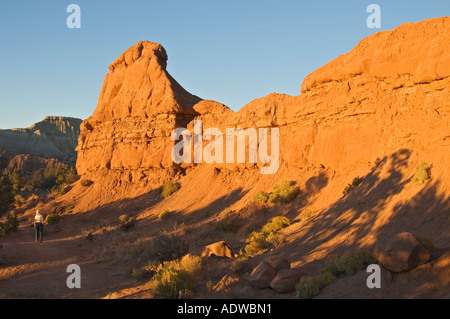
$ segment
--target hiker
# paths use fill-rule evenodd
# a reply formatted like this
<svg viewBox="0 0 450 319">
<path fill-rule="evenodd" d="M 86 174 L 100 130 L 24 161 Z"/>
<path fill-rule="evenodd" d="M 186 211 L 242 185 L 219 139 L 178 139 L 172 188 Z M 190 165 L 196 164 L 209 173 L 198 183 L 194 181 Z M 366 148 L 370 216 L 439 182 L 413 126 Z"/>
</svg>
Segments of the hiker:
<svg viewBox="0 0 450 319">
<path fill-rule="evenodd" d="M 41 216 L 39 209 L 38 211 L 37 209 L 35 219 L 34 218 L 35 237 L 35 242 L 38 243 L 38 242 L 42 243 L 43 233 L 44 218 L 42 214 Z"/>
</svg>

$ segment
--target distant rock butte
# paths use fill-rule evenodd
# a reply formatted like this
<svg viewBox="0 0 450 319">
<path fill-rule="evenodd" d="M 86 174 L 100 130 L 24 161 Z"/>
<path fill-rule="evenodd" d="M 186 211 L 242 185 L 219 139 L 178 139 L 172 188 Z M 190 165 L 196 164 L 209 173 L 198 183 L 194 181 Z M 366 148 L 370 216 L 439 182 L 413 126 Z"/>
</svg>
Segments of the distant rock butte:
<svg viewBox="0 0 450 319">
<path fill-rule="evenodd" d="M 302 85 L 300 95 L 294 96 L 274 93 L 250 102 L 238 112 L 233 112 L 224 105 L 214 101 L 203 100 L 185 91 L 166 71 L 167 53 L 160 44 L 144 41 L 130 48 L 111 64 L 105 78 L 94 114 L 82 123 L 79 140 L 77 168 L 80 173 L 94 173 L 99 170 L 144 170 L 154 168 L 166 168 L 174 165 L 170 155 L 174 142 L 170 138 L 171 131 L 178 126 L 192 128 L 194 119 L 203 120 L 203 130 L 209 127 L 225 128 L 280 127 L 280 164 L 299 167 L 312 165 L 341 170 L 360 162 L 373 162 L 379 157 L 403 148 L 437 150 L 450 149 L 450 91 L 450 17 L 445 17 L 404 24 L 393 30 L 376 33 L 364 39 L 350 52 L 340 56 L 306 77 Z"/>
<path fill-rule="evenodd" d="M 77 145 L 80 131 L 81 119 L 67 117 L 47 116 L 44 120 L 33 125 L 27 128 L 19 128 L 7 130 L 0 130 L 0 150 L 6 150 L 10 157 L 23 154 L 22 158 L 17 157 L 14 165 L 24 166 L 48 165 L 52 165 L 59 161 L 69 164 L 75 164 L 77 156 L 75 149 Z M 49 159 L 56 159 L 55 163 L 45 163 L 44 159 L 36 160 L 37 156 Z"/>
</svg>

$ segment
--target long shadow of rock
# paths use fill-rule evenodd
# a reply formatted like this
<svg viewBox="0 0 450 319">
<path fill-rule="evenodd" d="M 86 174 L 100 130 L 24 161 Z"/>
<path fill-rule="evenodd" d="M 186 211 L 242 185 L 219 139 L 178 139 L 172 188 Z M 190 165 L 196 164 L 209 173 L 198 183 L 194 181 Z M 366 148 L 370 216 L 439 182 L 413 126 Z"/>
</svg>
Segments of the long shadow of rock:
<svg viewBox="0 0 450 319">
<path fill-rule="evenodd" d="M 365 248 L 370 248 L 379 240 L 386 238 L 394 233 L 407 230 L 415 232 L 421 229 L 424 223 L 431 222 L 437 219 L 445 220 L 445 226 L 440 226 L 445 234 L 444 227 L 447 227 L 447 235 L 441 235 L 442 238 L 446 236 L 448 242 L 448 217 L 442 212 L 448 210 L 449 200 L 445 198 L 445 194 L 436 194 L 439 181 L 429 185 L 412 199 L 406 207 L 395 206 L 394 212 L 383 216 L 383 222 L 379 221 L 381 211 L 391 209 L 389 205 L 392 198 L 401 192 L 410 180 L 404 176 L 411 153 L 411 150 L 403 149 L 379 160 L 369 173 L 362 177 L 362 183 L 326 209 L 316 214 L 306 221 L 296 232 L 293 236 L 295 240 L 284 245 L 279 251 L 286 259 L 297 260 L 312 253 L 323 250 L 327 255 L 333 253 L 340 253 L 347 250 L 355 250 Z M 425 212 L 419 212 L 426 202 L 431 203 Z M 402 221 L 408 221 L 408 229 L 402 229 Z M 411 222 L 411 220 L 421 213 L 423 217 Z M 367 241 L 369 235 L 373 238 Z M 434 228 L 437 223 L 433 223 Z"/>
</svg>

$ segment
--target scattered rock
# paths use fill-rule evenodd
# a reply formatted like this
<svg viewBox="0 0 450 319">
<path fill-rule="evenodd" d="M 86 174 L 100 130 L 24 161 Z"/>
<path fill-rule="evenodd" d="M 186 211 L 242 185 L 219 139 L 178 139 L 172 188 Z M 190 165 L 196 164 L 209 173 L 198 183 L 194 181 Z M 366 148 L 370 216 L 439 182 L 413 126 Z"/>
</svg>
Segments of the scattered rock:
<svg viewBox="0 0 450 319">
<path fill-rule="evenodd" d="M 301 277 L 301 272 L 296 269 L 281 269 L 270 283 L 270 287 L 277 292 L 282 294 L 287 293 L 293 292 L 295 289 L 296 284 L 297 284 Z"/>
<path fill-rule="evenodd" d="M 277 274 L 277 271 L 270 263 L 266 262 L 262 262 L 256 267 L 250 275 L 249 278 L 249 282 L 252 287 L 259 289 L 269 288 L 270 286 L 270 282 L 274 279 Z"/>
<path fill-rule="evenodd" d="M 232 249 L 230 245 L 224 241 L 220 241 L 209 245 L 205 247 L 201 255 L 201 257 L 209 257 L 213 255 L 220 257 L 234 258 L 235 256 Z"/>
<path fill-rule="evenodd" d="M 390 271 L 397 273 L 402 272 L 409 271 L 429 261 L 431 257 L 430 253 L 426 247 L 412 234 L 408 232 L 405 232 L 398 234 L 389 239 L 375 250 L 375 256 L 383 267 Z"/>
</svg>

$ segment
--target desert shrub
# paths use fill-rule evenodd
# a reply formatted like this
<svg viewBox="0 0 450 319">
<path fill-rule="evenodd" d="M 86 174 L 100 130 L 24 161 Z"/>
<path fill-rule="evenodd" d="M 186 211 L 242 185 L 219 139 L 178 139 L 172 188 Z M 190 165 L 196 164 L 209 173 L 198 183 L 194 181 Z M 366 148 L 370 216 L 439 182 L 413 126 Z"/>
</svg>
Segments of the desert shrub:
<svg viewBox="0 0 450 319">
<path fill-rule="evenodd" d="M 358 177 L 357 177 L 353 179 L 352 183 L 348 184 L 345 188 L 344 187 L 343 194 L 346 195 L 349 193 L 362 182 L 362 178 Z"/>
<path fill-rule="evenodd" d="M 5 223 L 0 223 L 0 235 L 7 234 L 11 233 L 16 231 L 19 224 L 18 218 L 14 212 L 10 212 L 8 215 L 6 220 Z"/>
<path fill-rule="evenodd" d="M 228 218 L 225 219 L 221 221 L 216 224 L 215 230 L 219 231 L 228 232 L 234 232 L 236 231 L 236 227 L 234 222 L 232 219 Z"/>
<path fill-rule="evenodd" d="M 170 298 L 172 299 L 177 298 L 180 291 L 187 292 L 191 292 L 197 287 L 198 275 L 201 269 L 201 258 L 199 257 L 188 254 L 179 260 L 166 261 L 160 265 L 157 269 L 153 279 L 156 284 L 156 293 L 165 298 Z"/>
<path fill-rule="evenodd" d="M 428 163 L 423 162 L 415 167 L 415 174 L 412 179 L 412 181 L 416 183 L 417 185 L 421 185 L 427 180 L 431 178 L 431 165 L 426 164 Z"/>
<path fill-rule="evenodd" d="M 163 184 L 160 189 L 160 194 L 162 198 L 166 198 L 170 196 L 181 188 L 180 184 L 172 181 L 170 180 L 165 180 Z"/>
<path fill-rule="evenodd" d="M 58 223 L 60 220 L 60 215 L 56 214 L 57 213 L 54 213 L 47 215 L 46 220 L 47 223 L 51 225 Z"/>
<path fill-rule="evenodd" d="M 280 230 L 290 225 L 291 221 L 287 218 L 283 216 L 277 216 L 273 218 L 272 217 L 271 221 L 264 225 L 261 229 L 261 231 L 253 231 L 250 235 L 245 241 L 246 244 L 245 249 L 246 254 L 253 255 L 266 248 L 267 248 L 269 242 L 270 243 L 276 245 L 280 240 L 278 234 Z"/>
<path fill-rule="evenodd" d="M 128 215 L 128 214 L 124 214 L 120 216 L 119 217 L 119 225 L 121 230 L 126 231 L 133 227 L 135 224 L 135 218 Z"/>
<path fill-rule="evenodd" d="M 86 179 L 82 179 L 84 180 L 80 180 L 82 181 L 80 182 L 83 187 L 87 187 L 91 186 L 94 182 L 92 180 Z"/>
<path fill-rule="evenodd" d="M 144 260 L 161 262 L 178 259 L 187 253 L 189 247 L 187 243 L 179 235 L 173 234 L 167 235 L 169 234 L 161 233 L 151 240 L 148 245 L 144 250 L 141 256 Z"/>
<path fill-rule="evenodd" d="M 254 197 L 254 201 L 264 203 L 287 203 L 293 199 L 298 193 L 298 189 L 293 183 L 289 181 L 284 180 L 273 186 L 272 193 L 267 193 L 263 191 L 258 192 Z"/>
<path fill-rule="evenodd" d="M 277 216 L 273 218 L 272 217 L 271 221 L 262 227 L 262 231 L 266 236 L 272 233 L 274 234 L 280 231 L 280 230 L 289 226 L 291 222 L 287 217 L 283 216 Z"/>
<path fill-rule="evenodd" d="M 263 191 L 261 191 L 256 194 L 255 195 L 253 199 L 257 202 L 264 203 L 268 202 L 269 198 L 269 194 Z"/>
<path fill-rule="evenodd" d="M 253 255 L 266 248 L 267 248 L 267 244 L 266 237 L 263 232 L 252 232 L 249 237 L 245 240 L 246 245 L 245 247 L 245 251 L 247 255 Z"/>
<path fill-rule="evenodd" d="M 291 181 L 283 180 L 277 184 L 273 187 L 273 191 L 272 193 L 277 195 L 277 201 L 282 203 L 286 203 L 291 201 L 297 194 L 298 193 L 298 189 Z"/>
<path fill-rule="evenodd" d="M 342 255 L 332 255 L 327 259 L 325 268 L 322 271 L 320 275 L 304 277 L 300 279 L 299 283 L 295 286 L 299 297 L 305 299 L 311 298 L 319 294 L 323 289 L 334 281 L 338 277 L 353 275 L 364 269 L 371 264 L 377 263 L 377 261 L 369 251 L 360 251 L 353 253 L 346 253 Z"/>
<path fill-rule="evenodd" d="M 23 176 L 21 183 L 24 189 L 30 191 L 34 189 L 51 190 L 56 194 L 60 194 L 67 190 L 67 186 L 77 181 L 80 177 L 74 168 L 62 167 L 58 167 L 56 168 L 52 168 L 42 169 L 35 171 L 30 175 Z"/>
<path fill-rule="evenodd" d="M 14 186 L 12 182 L 8 173 L 5 170 L 0 178 L 0 216 L 7 211 L 9 207 L 14 201 L 15 192 L 14 191 Z"/>
<path fill-rule="evenodd" d="M 160 213 L 158 217 L 159 219 L 159 220 L 163 221 L 168 219 L 170 214 L 170 211 L 168 210 L 164 210 L 164 211 Z"/>
<path fill-rule="evenodd" d="M 248 273 L 252 271 L 254 267 L 252 262 L 250 258 L 246 256 L 239 256 L 233 263 L 230 267 L 230 271 L 231 270 L 235 273 L 241 275 Z"/>
<path fill-rule="evenodd" d="M 320 293 L 324 288 L 332 283 L 336 278 L 329 272 L 325 272 L 321 274 L 316 276 L 309 276 L 301 278 L 299 282 L 296 286 L 296 289 L 299 297 L 303 299 L 308 299 L 312 298 Z"/>
<path fill-rule="evenodd" d="M 348 275 L 349 276 L 354 274 L 361 270 L 365 269 L 368 265 L 376 263 L 377 261 L 370 252 L 366 251 L 360 251 L 353 253 L 346 253 L 342 255 L 332 255 L 328 257 L 324 271 L 324 272 L 328 272 L 337 277 Z"/>
<path fill-rule="evenodd" d="M 7 176 L 11 183 L 13 188 L 13 192 L 16 193 L 19 191 L 22 185 L 22 178 L 20 174 L 19 174 L 17 170 L 11 170 L 7 169 L 3 171 L 3 175 Z"/>
<path fill-rule="evenodd" d="M 306 209 L 304 210 L 300 213 L 299 219 L 303 221 L 309 219 L 314 212 L 312 210 Z"/>
<path fill-rule="evenodd" d="M 68 205 L 70 206 L 66 206 L 63 210 L 63 213 L 68 213 L 72 211 L 75 207 L 74 205 Z"/>
</svg>

